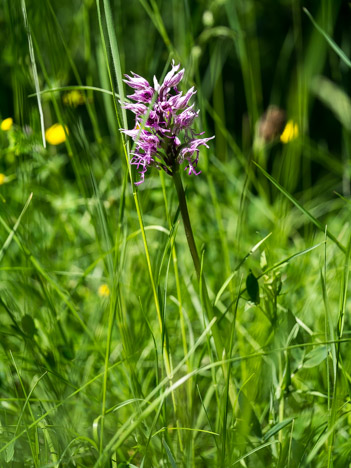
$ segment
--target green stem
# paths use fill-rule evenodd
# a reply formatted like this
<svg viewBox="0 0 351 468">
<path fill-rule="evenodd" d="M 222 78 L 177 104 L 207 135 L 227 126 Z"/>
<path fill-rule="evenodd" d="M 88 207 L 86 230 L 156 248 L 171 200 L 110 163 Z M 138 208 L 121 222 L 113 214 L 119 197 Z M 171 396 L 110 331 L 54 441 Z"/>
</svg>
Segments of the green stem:
<svg viewBox="0 0 351 468">
<path fill-rule="evenodd" d="M 177 192 L 179 203 L 179 205 L 183 221 L 185 232 L 188 244 L 193 261 L 200 287 L 202 286 L 202 298 L 210 320 L 215 316 L 212 303 L 210 301 L 204 276 L 201 268 L 201 264 L 195 242 L 190 220 L 184 191 L 180 175 L 178 170 L 173 170 L 173 179 Z M 224 348 L 219 332 L 217 324 L 212 327 L 212 332 L 218 356 L 218 359 L 222 359 Z"/>
<path fill-rule="evenodd" d="M 183 221 L 186 236 L 188 244 L 191 254 L 198 279 L 200 282 L 201 276 L 201 265 L 196 246 L 188 212 L 185 194 L 180 176 L 179 171 L 175 170 L 173 173 L 173 179 L 176 189 L 179 202 L 180 209 Z"/>
<path fill-rule="evenodd" d="M 205 280 L 203 273 L 201 269 L 201 264 L 195 242 L 188 211 L 184 189 L 182 183 L 180 174 L 177 168 L 173 167 L 173 180 L 176 188 L 180 210 L 182 216 L 186 237 L 200 286 L 203 303 L 208 315 L 208 319 L 211 320 L 215 315 L 213 304 L 211 302 L 209 297 Z M 212 328 L 212 333 L 218 359 L 221 360 L 226 360 L 226 350 L 223 344 L 219 329 L 217 323 L 215 323 Z M 236 402 L 236 395 L 235 388 L 230 379 L 228 364 L 224 362 L 222 366 L 223 372 L 225 379 L 229 378 L 229 396 L 233 409 Z"/>
</svg>

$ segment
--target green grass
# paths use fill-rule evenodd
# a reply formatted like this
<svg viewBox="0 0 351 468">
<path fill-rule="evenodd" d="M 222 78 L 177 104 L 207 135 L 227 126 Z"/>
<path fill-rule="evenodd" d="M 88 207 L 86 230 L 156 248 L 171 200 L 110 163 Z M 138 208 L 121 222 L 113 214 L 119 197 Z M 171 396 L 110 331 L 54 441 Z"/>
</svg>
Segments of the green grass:
<svg viewBox="0 0 351 468">
<path fill-rule="evenodd" d="M 350 73 L 351 41 L 348 33 L 351 10 L 347 2 L 336 1 L 240 0 L 162 0 L 4 1 L 0 7 L 0 121 L 12 116 L 14 125 L 0 134 L 0 467 L 148 468 L 313 467 L 345 468 L 351 464 L 350 419 L 351 401 L 350 236 Z M 121 79 L 132 70 L 149 80 L 165 75 L 173 58 L 185 67 L 184 89 L 196 86 L 196 107 L 201 109 L 197 130 L 216 136 L 208 149 L 201 149 L 198 178 L 181 174 L 201 266 L 194 267 L 172 178 L 155 170 L 148 171 L 145 181 L 139 188 L 134 183 L 138 175 L 129 164 L 131 145 L 118 130 L 132 125 L 132 119 L 119 104 L 129 92 Z M 284 145 L 279 138 L 282 128 L 269 143 L 259 137 L 259 120 L 270 105 L 279 106 L 298 126 L 299 136 Z M 59 145 L 43 144 L 43 130 L 58 122 L 68 127 L 67 139 Z M 81 102 L 74 107 L 67 102 L 67 92 L 80 91 Z"/>
</svg>

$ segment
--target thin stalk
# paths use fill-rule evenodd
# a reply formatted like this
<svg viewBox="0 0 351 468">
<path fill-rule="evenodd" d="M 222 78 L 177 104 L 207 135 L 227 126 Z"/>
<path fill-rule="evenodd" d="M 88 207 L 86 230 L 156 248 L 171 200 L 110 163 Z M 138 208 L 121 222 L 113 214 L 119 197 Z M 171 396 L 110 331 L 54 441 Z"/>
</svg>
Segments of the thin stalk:
<svg viewBox="0 0 351 468">
<path fill-rule="evenodd" d="M 183 221 L 185 232 L 188 244 L 193 261 L 198 280 L 200 281 L 201 277 L 201 265 L 195 242 L 186 202 L 185 194 L 181 179 L 179 172 L 176 169 L 173 173 L 173 180 L 176 188 L 179 204 L 180 209 Z M 203 288 L 207 291 L 205 284 Z"/>
<path fill-rule="evenodd" d="M 183 345 L 184 355 L 186 356 L 188 353 L 186 330 L 183 312 L 181 289 L 179 272 L 177 255 L 175 245 L 174 238 L 172 238 L 171 243 L 172 258 L 175 277 L 176 287 L 177 293 L 177 297 L 179 304 L 179 313 L 181 330 Z M 170 216 L 167 198 L 166 189 L 163 170 L 160 173 L 161 178 L 162 190 L 164 199 L 165 209 L 168 224 L 170 231 L 172 228 L 172 221 Z M 188 370 L 190 373 L 190 363 L 187 359 L 187 364 Z"/>
<path fill-rule="evenodd" d="M 189 248 L 193 261 L 195 269 L 202 293 L 202 299 L 209 318 L 207 319 L 212 320 L 215 316 L 214 309 L 209 297 L 205 279 L 202 271 L 201 264 L 196 246 L 188 211 L 184 190 L 179 172 L 175 166 L 173 169 L 173 179 L 177 193 L 180 210 L 182 216 L 184 228 Z M 220 360 L 226 360 L 226 351 L 219 332 L 218 324 L 216 322 L 212 328 L 212 332 L 218 359 Z M 230 389 L 229 387 L 230 399 L 233 407 L 234 407 L 236 400 L 234 387 L 230 379 Z M 228 375 L 228 363 L 223 363 L 222 367 L 225 380 Z"/>
<path fill-rule="evenodd" d="M 111 341 L 114 321 L 115 317 L 116 305 L 117 300 L 115 297 L 116 294 L 113 290 L 113 296 L 110 301 L 109 305 L 108 324 L 107 338 L 105 354 L 104 365 L 103 387 L 102 390 L 102 403 L 101 420 L 101 424 L 99 450 L 100 455 L 103 451 L 103 441 L 104 425 L 104 421 L 106 413 L 106 401 L 108 381 L 108 370 L 110 355 Z"/>
<path fill-rule="evenodd" d="M 172 234 L 171 245 L 171 252 L 176 285 L 177 295 L 179 305 L 178 310 L 179 308 L 180 325 L 183 344 L 184 356 L 188 356 L 188 351 L 185 325 L 183 311 L 180 280 L 177 255 L 175 245 L 175 239 Z M 165 178 L 162 170 L 160 174 L 166 214 L 169 227 L 170 230 L 172 230 L 172 223 L 169 210 L 166 191 L 165 182 Z M 189 412 L 191 412 L 192 404 L 192 394 L 191 387 L 192 383 L 190 379 L 187 383 L 188 403 Z M 183 442 L 181 436 L 181 432 L 182 431 L 178 430 L 178 435 L 180 447 L 184 452 L 183 446 Z M 189 374 L 191 371 L 190 362 L 188 358 L 186 361 L 187 367 Z M 176 425 L 179 429 L 179 420 L 177 415 Z"/>
<path fill-rule="evenodd" d="M 279 407 L 279 412 L 278 419 L 280 424 L 284 419 L 284 405 L 285 407 L 284 392 L 283 388 L 284 373 L 282 359 L 282 354 L 284 353 L 280 353 L 279 356 L 279 383 L 281 392 L 280 396 Z M 283 431 L 280 431 L 278 437 L 279 443 L 283 443 Z"/>
<path fill-rule="evenodd" d="M 133 188 L 133 197 L 141 231 L 148 271 L 155 304 L 156 312 L 160 329 L 161 337 L 164 333 L 164 325 L 154 277 L 151 262 L 145 231 L 138 194 L 133 183 L 133 178 L 130 164 L 129 163 L 129 150 L 127 144 L 123 147 L 126 160 L 129 177 Z M 107 32 L 115 74 L 116 75 L 118 92 L 122 102 L 124 101 L 124 96 L 122 76 L 119 51 L 115 35 L 110 5 L 108 0 L 103 1 Z M 121 126 L 120 118 L 115 96 L 114 83 L 109 63 L 107 46 L 103 29 L 101 9 L 100 8 L 100 0 L 96 0 L 96 2 L 101 39 L 110 83 L 114 99 L 114 107 L 119 129 Z M 168 350 L 166 345 L 166 341 L 163 342 L 163 354 L 166 373 L 171 382 L 172 370 L 171 362 Z M 106 412 L 105 403 L 103 401 L 102 410 L 101 430 L 100 439 L 100 447 L 103 447 L 104 417 Z M 122 116 L 123 127 L 127 129 L 127 119 L 125 110 L 122 106 L 121 112 Z M 172 401 L 175 414 L 177 414 L 177 408 L 174 394 L 172 391 Z"/>
</svg>

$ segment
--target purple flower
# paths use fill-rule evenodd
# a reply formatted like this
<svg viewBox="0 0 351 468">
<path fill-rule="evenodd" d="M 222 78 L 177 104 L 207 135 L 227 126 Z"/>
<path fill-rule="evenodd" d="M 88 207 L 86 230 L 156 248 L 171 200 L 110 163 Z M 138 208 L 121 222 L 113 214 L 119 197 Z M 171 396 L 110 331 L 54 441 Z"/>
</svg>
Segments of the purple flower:
<svg viewBox="0 0 351 468">
<path fill-rule="evenodd" d="M 192 105 L 179 114 L 175 116 L 175 125 L 179 130 L 186 129 L 190 126 L 199 113 L 199 111 L 195 112 L 192 110 L 194 106 L 194 104 L 192 104 Z"/>
<path fill-rule="evenodd" d="M 132 72 L 133 78 L 126 74 L 125 76 L 128 79 L 124 80 L 128 85 L 134 89 L 139 90 L 144 90 L 150 88 L 151 88 L 147 80 L 146 80 L 142 77 Z"/>
<path fill-rule="evenodd" d="M 124 108 L 132 111 L 135 115 L 135 125 L 133 130 L 121 129 L 121 131 L 133 139 L 135 146 L 130 163 L 136 166 L 141 176 L 136 185 L 141 184 L 144 180 L 145 173 L 150 166 L 165 170 L 168 174 L 172 175 L 184 161 L 187 165 L 184 170 L 188 170 L 189 175 L 193 174 L 198 175 L 201 171 L 197 172 L 196 168 L 198 163 L 200 146 L 209 147 L 207 142 L 215 137 L 198 138 L 202 133 L 196 134 L 191 126 L 200 113 L 194 110 L 194 104 L 188 105 L 189 101 L 196 92 L 193 87 L 188 90 L 185 95 L 176 88 L 184 76 L 184 69 L 179 71 L 180 65 L 175 65 L 172 60 L 172 69 L 166 75 L 161 85 L 154 76 L 152 87 L 146 79 L 132 72 L 131 76 L 125 75 L 125 82 L 135 90 L 133 94 L 126 96 L 136 103 L 122 103 Z"/>
<path fill-rule="evenodd" d="M 188 91 L 185 96 L 182 96 L 182 92 L 176 95 L 171 97 L 168 101 L 171 106 L 175 109 L 181 109 L 185 107 L 188 103 L 188 102 L 193 95 L 197 93 L 194 91 L 194 87 L 193 87 L 188 90 Z"/>
<path fill-rule="evenodd" d="M 124 108 L 130 110 L 136 114 L 137 115 L 142 115 L 146 113 L 147 109 L 147 107 L 143 104 L 137 103 L 135 104 L 131 103 L 127 103 L 123 105 Z"/>
</svg>

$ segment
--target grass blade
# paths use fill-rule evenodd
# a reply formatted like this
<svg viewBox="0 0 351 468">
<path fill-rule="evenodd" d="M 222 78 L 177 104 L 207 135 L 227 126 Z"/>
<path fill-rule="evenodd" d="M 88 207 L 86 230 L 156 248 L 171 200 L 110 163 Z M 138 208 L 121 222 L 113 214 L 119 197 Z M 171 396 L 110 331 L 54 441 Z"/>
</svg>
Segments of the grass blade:
<svg viewBox="0 0 351 468">
<path fill-rule="evenodd" d="M 124 91 L 122 74 L 121 67 L 119 51 L 116 39 L 115 32 L 111 10 L 109 0 L 103 0 L 107 30 L 111 51 L 112 59 L 114 67 L 119 95 L 122 102 L 124 102 L 125 98 Z M 126 111 L 122 106 L 121 110 L 122 114 L 122 121 L 124 128 L 128 128 Z"/>
<path fill-rule="evenodd" d="M 170 448 L 166 442 L 164 438 L 163 437 L 162 442 L 164 446 L 169 460 L 171 464 L 172 468 L 177 468 L 177 465 L 173 455 Z"/>
<path fill-rule="evenodd" d="M 35 58 L 32 38 L 28 21 L 25 0 L 21 0 L 21 5 L 25 28 L 27 33 L 29 49 L 31 63 L 33 76 L 35 85 L 40 121 L 42 136 L 42 140 L 44 148 L 46 147 L 45 133 L 44 116 L 41 103 L 40 92 L 39 80 L 38 75 Z"/>
<path fill-rule="evenodd" d="M 342 50 L 328 34 L 318 25 L 308 10 L 304 7 L 303 6 L 303 10 L 319 33 L 323 36 L 331 47 L 347 66 L 351 68 L 351 62 L 350 60 Z"/>
<path fill-rule="evenodd" d="M 307 216 L 310 221 L 323 232 L 326 231 L 326 235 L 334 242 L 343 253 L 346 253 L 346 249 L 337 239 L 334 235 L 324 228 L 326 227 L 319 221 L 307 210 L 282 186 L 256 162 L 254 163 L 258 168 L 286 198 L 292 202 L 303 214 Z"/>
<path fill-rule="evenodd" d="M 33 196 L 33 193 L 31 193 L 25 205 L 16 222 L 13 228 L 9 234 L 0 251 L 0 263 L 2 259 L 13 238 L 14 237 L 23 216 L 28 208 Z"/>
<path fill-rule="evenodd" d="M 241 457 L 234 462 L 231 466 L 233 466 L 237 464 L 254 453 L 268 446 L 269 446 L 279 442 L 277 441 L 271 441 L 273 442 L 268 442 L 258 447 L 257 447 Z"/>
</svg>

